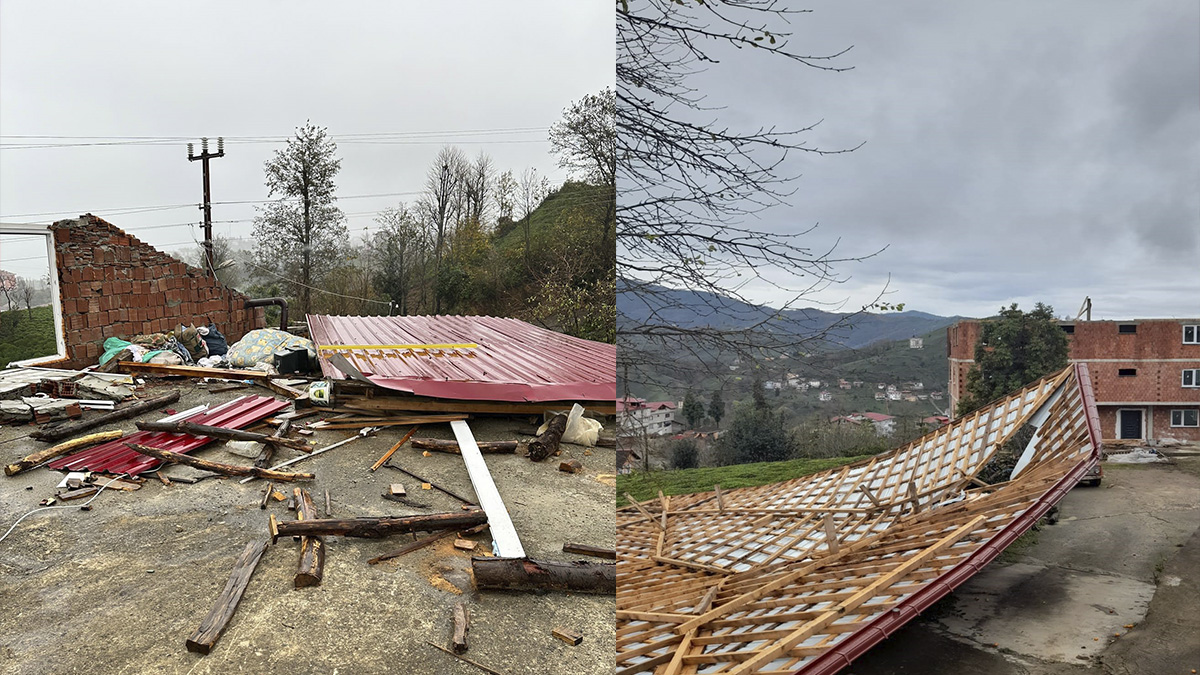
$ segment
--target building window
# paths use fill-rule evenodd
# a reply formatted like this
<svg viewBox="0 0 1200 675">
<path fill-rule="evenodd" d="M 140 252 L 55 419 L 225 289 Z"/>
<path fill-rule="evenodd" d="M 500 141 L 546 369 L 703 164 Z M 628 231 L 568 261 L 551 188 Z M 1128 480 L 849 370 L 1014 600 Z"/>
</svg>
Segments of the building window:
<svg viewBox="0 0 1200 675">
<path fill-rule="evenodd" d="M 1171 427 L 1200 427 L 1200 410 L 1194 409 L 1175 409 L 1171 411 Z"/>
<path fill-rule="evenodd" d="M 1134 368 L 1122 368 L 1118 370 L 1118 377 L 1132 377 L 1136 376 L 1137 370 Z"/>
<path fill-rule="evenodd" d="M 1073 334 L 1075 331 L 1075 324 L 1060 324 L 1060 328 L 1062 329 L 1064 333 L 1069 334 Z"/>
<path fill-rule="evenodd" d="M 1182 342 L 1185 344 L 1200 344 L 1200 325 L 1184 325 Z"/>
<path fill-rule="evenodd" d="M 1190 388 L 1200 388 L 1200 369 L 1186 369 L 1182 371 L 1181 383 L 1183 387 Z"/>
<path fill-rule="evenodd" d="M 1137 332 L 1137 324 L 1118 324 L 1118 333 L 1125 334 L 1133 334 Z"/>
</svg>

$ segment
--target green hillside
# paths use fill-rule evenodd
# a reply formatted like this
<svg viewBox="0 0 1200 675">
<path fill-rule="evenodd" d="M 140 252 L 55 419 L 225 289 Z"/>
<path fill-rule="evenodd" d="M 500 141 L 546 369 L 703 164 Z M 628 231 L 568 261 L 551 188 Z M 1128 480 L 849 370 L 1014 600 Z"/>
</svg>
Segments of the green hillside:
<svg viewBox="0 0 1200 675">
<path fill-rule="evenodd" d="M 669 471 L 636 472 L 617 476 L 618 506 L 629 503 L 624 495 L 628 493 L 640 502 L 656 496 L 660 490 L 667 495 L 688 494 L 711 491 L 717 484 L 724 490 L 776 483 L 838 467 L 866 459 L 868 456 L 822 459 L 804 459 Z"/>
<path fill-rule="evenodd" d="M 0 313 L 0 367 L 5 367 L 9 362 L 56 354 L 55 330 L 52 306 L 32 307 L 32 314 L 25 309 L 16 309 Z"/>
</svg>

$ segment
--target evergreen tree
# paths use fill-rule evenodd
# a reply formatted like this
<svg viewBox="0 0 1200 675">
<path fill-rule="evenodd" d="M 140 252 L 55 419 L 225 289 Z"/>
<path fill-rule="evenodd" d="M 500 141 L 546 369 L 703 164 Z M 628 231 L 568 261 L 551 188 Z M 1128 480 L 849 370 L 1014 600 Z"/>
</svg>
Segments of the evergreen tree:
<svg viewBox="0 0 1200 675">
<path fill-rule="evenodd" d="M 703 405 L 690 389 L 685 396 L 682 406 L 682 412 L 688 423 L 688 428 L 695 428 L 699 423 L 703 421 L 705 414 Z"/>
<path fill-rule="evenodd" d="M 718 427 L 723 416 L 725 404 L 721 395 L 721 391 L 717 390 L 713 394 L 708 407 L 708 416 L 712 418 Z"/>
<path fill-rule="evenodd" d="M 1068 342 L 1065 334 L 1057 324 L 1051 307 L 1038 302 L 1033 310 L 1025 314 L 1014 302 L 1008 309 L 1002 309 L 998 318 L 983 322 L 980 337 L 975 349 L 975 363 L 967 374 L 966 394 L 958 405 L 957 414 L 962 415 L 1000 397 L 1013 392 L 1039 378 L 1065 368 L 1068 363 Z"/>
</svg>

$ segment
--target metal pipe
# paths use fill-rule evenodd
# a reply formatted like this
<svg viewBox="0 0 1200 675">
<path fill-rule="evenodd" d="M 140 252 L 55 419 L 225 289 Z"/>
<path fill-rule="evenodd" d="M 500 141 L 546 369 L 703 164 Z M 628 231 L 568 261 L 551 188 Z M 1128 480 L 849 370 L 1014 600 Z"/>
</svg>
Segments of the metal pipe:
<svg viewBox="0 0 1200 675">
<path fill-rule="evenodd" d="M 279 297 L 270 297 L 266 298 L 248 299 L 245 301 L 244 308 L 252 308 L 271 305 L 276 305 L 281 308 L 280 323 L 280 330 L 284 331 L 288 331 L 288 304 L 285 298 Z"/>
</svg>

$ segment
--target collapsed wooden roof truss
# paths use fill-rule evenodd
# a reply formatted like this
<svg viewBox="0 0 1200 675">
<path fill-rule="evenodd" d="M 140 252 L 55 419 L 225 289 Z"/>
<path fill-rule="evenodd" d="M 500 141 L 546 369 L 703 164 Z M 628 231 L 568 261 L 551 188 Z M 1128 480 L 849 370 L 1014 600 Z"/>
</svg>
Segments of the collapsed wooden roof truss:
<svg viewBox="0 0 1200 675">
<path fill-rule="evenodd" d="M 1099 456 L 1099 435 L 1086 367 L 1079 364 L 1044 379 L 894 451 L 843 468 L 768 486 L 653 499 L 617 512 L 618 581 L 617 673 L 664 675 L 700 673 L 833 673 L 981 568 L 1052 506 Z M 1000 446 L 1027 423 L 1038 428 L 1009 482 L 987 486 L 976 478 Z"/>
</svg>

